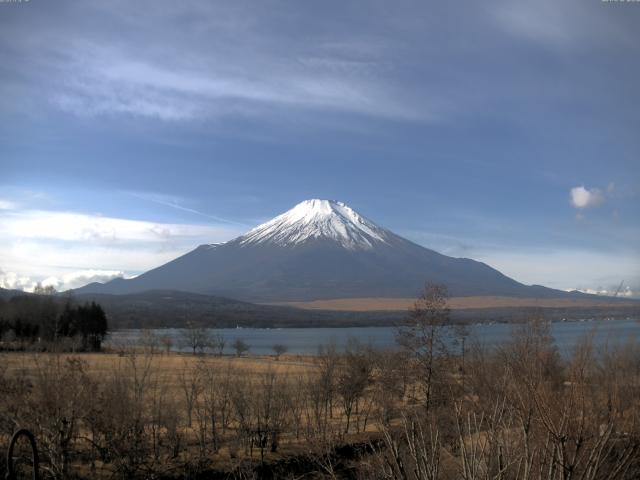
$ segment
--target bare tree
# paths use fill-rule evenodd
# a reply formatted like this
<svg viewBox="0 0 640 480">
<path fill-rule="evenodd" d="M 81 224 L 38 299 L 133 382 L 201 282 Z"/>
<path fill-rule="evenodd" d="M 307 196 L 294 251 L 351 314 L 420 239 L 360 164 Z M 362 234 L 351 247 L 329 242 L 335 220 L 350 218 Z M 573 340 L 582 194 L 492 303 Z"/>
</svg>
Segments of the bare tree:
<svg viewBox="0 0 640 480">
<path fill-rule="evenodd" d="M 39 281 L 34 288 L 34 289 L 33 293 L 37 295 L 46 295 L 50 296 L 54 295 L 58 292 L 57 291 L 55 287 L 51 285 L 43 286 Z"/>
<path fill-rule="evenodd" d="M 403 350 L 388 350 L 386 351 L 377 351 L 374 358 L 376 373 L 376 381 L 373 387 L 373 396 L 375 400 L 378 411 L 378 416 L 380 421 L 383 425 L 387 426 L 403 404 L 410 380 L 410 366 L 408 363 L 407 353 Z"/>
<path fill-rule="evenodd" d="M 190 368 L 186 361 L 184 367 L 181 371 L 178 378 L 180 387 L 184 395 L 187 418 L 187 426 L 192 427 L 192 420 L 193 410 L 199 394 L 202 388 L 201 381 L 201 377 L 202 369 L 195 367 Z"/>
<path fill-rule="evenodd" d="M 414 304 L 410 310 L 406 324 L 398 332 L 397 340 L 413 357 L 419 372 L 419 380 L 422 386 L 425 407 L 428 411 L 433 401 L 434 388 L 442 379 L 443 356 L 448 352 L 444 341 L 444 327 L 450 323 L 450 312 L 448 306 L 448 295 L 446 287 L 441 285 L 427 284 L 423 293 Z"/>
<path fill-rule="evenodd" d="M 202 397 L 201 401 L 203 408 L 203 412 L 200 416 L 200 421 L 201 425 L 205 426 L 209 425 L 210 434 L 213 451 L 217 452 L 220 446 L 220 432 L 221 416 L 220 407 L 224 405 L 224 396 L 228 394 L 224 387 L 220 374 L 215 366 L 206 364 L 202 361 L 197 368 L 200 370 L 199 377 L 203 379 Z M 203 439 L 206 444 L 206 429 L 203 429 Z"/>
<path fill-rule="evenodd" d="M 173 338 L 169 335 L 164 335 L 160 337 L 160 344 L 164 347 L 165 351 L 166 354 L 170 353 L 173 346 Z"/>
<path fill-rule="evenodd" d="M 131 354 L 114 365 L 108 377 L 102 378 L 99 393 L 93 400 L 92 408 L 88 412 L 86 420 L 93 437 L 93 442 L 101 453 L 103 461 L 109 459 L 113 462 L 114 473 L 123 478 L 134 478 L 142 471 L 153 468 L 152 444 L 153 440 L 149 435 L 155 408 L 151 406 L 154 401 L 155 389 L 159 384 L 157 380 L 157 372 L 153 365 L 153 357 L 149 354 L 141 356 Z"/>
<path fill-rule="evenodd" d="M 280 344 L 276 344 L 272 346 L 272 350 L 273 350 L 277 361 L 278 359 L 279 361 L 280 356 L 284 354 L 288 351 L 288 347 L 286 345 Z"/>
<path fill-rule="evenodd" d="M 250 401 L 251 423 L 252 443 L 257 444 L 260 451 L 261 461 L 264 461 L 265 449 L 269 446 L 271 452 L 277 452 L 280 436 L 286 425 L 286 408 L 288 401 L 286 383 L 286 378 L 277 375 L 272 371 L 267 371 L 261 377 L 260 381 L 254 386 Z"/>
<path fill-rule="evenodd" d="M 465 391 L 466 361 L 468 344 L 468 339 L 470 335 L 470 331 L 468 325 L 464 324 L 457 324 L 453 326 L 454 342 L 460 348 L 459 361 L 459 367 L 458 369 L 461 381 L 461 393 L 463 396 Z"/>
<path fill-rule="evenodd" d="M 156 353 L 160 343 L 160 340 L 157 336 L 153 331 L 148 329 L 144 329 L 141 334 L 139 338 L 139 342 L 143 349 L 152 355 Z"/>
<path fill-rule="evenodd" d="M 310 416 L 313 421 L 307 430 L 326 439 L 328 432 L 329 420 L 333 415 L 333 409 L 334 399 L 336 392 L 336 375 L 340 360 L 335 343 L 332 342 L 328 345 L 318 347 L 318 354 L 315 359 L 318 370 L 318 374 L 308 377 L 307 388 L 307 392 L 310 405 Z"/>
<path fill-rule="evenodd" d="M 250 347 L 245 341 L 239 338 L 233 342 L 232 346 L 236 353 L 236 356 L 240 357 L 249 351 Z"/>
<path fill-rule="evenodd" d="M 437 426 L 428 422 L 424 422 L 424 418 L 414 415 L 402 415 L 401 424 L 395 431 L 387 427 L 382 428 L 383 448 L 372 446 L 379 459 L 376 463 L 376 470 L 377 478 L 405 480 L 440 480 L 442 472 L 442 456 L 443 448 L 441 436 Z"/>
<path fill-rule="evenodd" d="M 45 467 L 54 479 L 67 479 L 74 443 L 79 439 L 82 416 L 88 409 L 93 399 L 95 385 L 85 373 L 86 365 L 78 359 L 70 358 L 65 360 L 58 355 L 36 360 L 36 366 L 33 390 L 24 400 L 26 407 L 23 411 L 24 417 L 21 423 L 25 425 L 33 425 L 39 445 L 49 460 L 49 466 Z"/>
<path fill-rule="evenodd" d="M 182 342 L 184 347 L 191 348 L 194 355 L 198 352 L 203 353 L 205 349 L 211 345 L 211 338 L 206 328 L 201 327 L 189 322 L 182 331 Z"/>
<path fill-rule="evenodd" d="M 363 395 L 371 379 L 373 364 L 365 348 L 356 341 L 350 339 L 342 364 L 340 366 L 337 381 L 337 392 L 341 400 L 343 410 L 346 420 L 345 433 L 349 432 L 351 418 L 354 408 L 357 411 L 359 400 Z"/>
<path fill-rule="evenodd" d="M 222 356 L 226 345 L 226 339 L 221 333 L 217 332 L 210 336 L 210 340 L 209 345 L 214 351 L 217 356 Z"/>
<path fill-rule="evenodd" d="M 252 438 L 253 426 L 252 405 L 251 401 L 254 393 L 251 390 L 251 386 L 247 380 L 245 375 L 236 375 L 230 385 L 230 398 L 233 410 L 236 437 L 234 442 L 239 447 L 244 448 L 245 454 L 249 454 L 253 445 Z M 238 447 L 234 447 L 232 443 L 230 452 L 233 457 L 238 455 L 233 451 Z"/>
</svg>

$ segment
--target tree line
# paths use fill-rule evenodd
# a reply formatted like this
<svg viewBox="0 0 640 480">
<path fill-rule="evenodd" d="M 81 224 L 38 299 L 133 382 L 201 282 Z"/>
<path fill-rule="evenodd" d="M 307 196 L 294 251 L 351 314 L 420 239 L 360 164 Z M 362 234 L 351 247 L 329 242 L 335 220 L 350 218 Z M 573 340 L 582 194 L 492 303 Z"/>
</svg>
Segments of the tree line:
<svg viewBox="0 0 640 480">
<path fill-rule="evenodd" d="M 7 301 L 0 299 L 0 346 L 5 349 L 37 349 L 44 350 L 52 348 L 79 351 L 99 351 L 108 330 L 108 320 L 103 308 L 95 302 L 77 304 L 70 298 L 57 297 L 52 289 L 37 288 L 34 294 L 14 296 Z"/>
</svg>

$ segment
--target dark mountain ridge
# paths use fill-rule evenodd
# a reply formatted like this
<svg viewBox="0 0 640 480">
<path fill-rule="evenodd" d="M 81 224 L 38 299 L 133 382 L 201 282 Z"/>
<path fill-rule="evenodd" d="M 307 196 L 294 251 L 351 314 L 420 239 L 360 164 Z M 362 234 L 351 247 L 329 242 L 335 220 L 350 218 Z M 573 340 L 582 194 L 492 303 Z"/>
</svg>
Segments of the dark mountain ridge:
<svg viewBox="0 0 640 480">
<path fill-rule="evenodd" d="M 311 327 L 388 326 L 398 325 L 406 319 L 407 310 L 349 311 L 323 310 L 308 310 L 287 306 L 253 304 L 228 298 L 178 291 L 157 290 L 128 294 L 59 294 L 54 297 L 61 307 L 69 300 L 80 305 L 93 301 L 101 305 L 106 312 L 110 329 L 143 328 L 180 328 L 190 324 L 215 328 L 256 327 L 260 328 Z M 494 322 L 521 322 L 540 315 L 549 320 L 600 318 L 637 318 L 640 313 L 640 302 L 627 299 L 595 297 L 602 298 L 602 305 L 577 305 L 569 307 L 504 307 L 452 308 L 452 321 L 459 323 Z M 8 307 L 11 298 L 17 296 L 35 297 L 33 294 L 15 290 L 4 290 L 0 288 L 0 322 L 3 317 L 3 305 Z"/>
</svg>

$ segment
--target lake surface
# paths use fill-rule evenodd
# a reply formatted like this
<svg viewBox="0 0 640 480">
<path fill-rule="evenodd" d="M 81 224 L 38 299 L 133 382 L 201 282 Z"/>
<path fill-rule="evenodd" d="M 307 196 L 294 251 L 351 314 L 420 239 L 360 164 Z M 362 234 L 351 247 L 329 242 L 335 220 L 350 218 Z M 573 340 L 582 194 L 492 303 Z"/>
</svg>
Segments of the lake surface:
<svg viewBox="0 0 640 480">
<path fill-rule="evenodd" d="M 236 339 L 241 339 L 249 345 L 251 354 L 273 354 L 272 346 L 276 344 L 286 345 L 290 354 L 316 354 L 319 346 L 334 343 L 340 350 L 345 347 L 350 338 L 354 338 L 365 344 L 369 344 L 376 348 L 394 348 L 397 329 L 393 327 L 355 327 L 353 328 L 293 328 L 271 329 L 242 328 L 230 329 L 210 329 L 210 332 L 222 334 L 226 341 L 225 353 L 233 353 L 231 345 Z M 560 351 L 568 354 L 582 338 L 592 333 L 596 346 L 611 346 L 620 345 L 632 340 L 640 340 L 640 321 L 636 319 L 625 319 L 621 320 L 602 320 L 557 322 L 551 324 L 551 332 Z M 486 346 L 496 346 L 509 340 L 514 326 L 500 323 L 475 325 L 469 327 L 469 342 L 477 341 Z M 112 332 L 104 344 L 108 346 L 129 345 L 142 345 L 144 330 L 122 330 Z M 171 336 L 174 351 L 190 351 L 183 343 L 184 329 L 156 329 L 151 331 L 156 337 Z"/>
</svg>

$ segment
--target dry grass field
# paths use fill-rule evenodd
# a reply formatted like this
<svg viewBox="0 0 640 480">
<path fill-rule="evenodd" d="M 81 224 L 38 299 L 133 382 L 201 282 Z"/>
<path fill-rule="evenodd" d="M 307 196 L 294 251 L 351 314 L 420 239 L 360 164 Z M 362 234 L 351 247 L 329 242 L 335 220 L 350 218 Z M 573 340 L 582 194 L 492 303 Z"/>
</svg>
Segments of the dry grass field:
<svg viewBox="0 0 640 480">
<path fill-rule="evenodd" d="M 502 308 L 538 308 L 607 307 L 620 307 L 624 306 L 637 307 L 638 301 L 610 300 L 606 298 L 556 299 L 521 298 L 493 296 L 472 296 L 470 297 L 453 297 L 448 300 L 448 305 L 452 310 Z M 330 310 L 341 311 L 407 311 L 415 302 L 415 298 L 345 298 L 343 299 L 332 299 L 301 302 L 289 302 L 279 303 L 279 305 L 286 305 L 304 309 Z"/>
<path fill-rule="evenodd" d="M 56 403 L 73 404 L 74 391 L 82 391 L 83 377 L 93 385 L 105 384 L 107 389 L 117 388 L 122 384 L 126 385 L 123 393 L 127 400 L 122 406 L 106 405 L 109 394 L 87 400 L 102 413 L 118 416 L 120 408 L 132 409 L 145 423 L 164 424 L 159 430 L 159 437 L 170 437 L 171 422 L 176 422 L 173 440 L 182 452 L 173 462 L 190 462 L 205 455 L 209 466 L 226 471 L 237 469 L 245 457 L 256 458 L 260 450 L 252 436 L 267 425 L 258 425 L 269 415 L 285 416 L 281 395 L 302 395 L 301 385 L 318 376 L 318 364 L 312 356 L 282 355 L 278 360 L 273 356 L 218 356 L 129 349 L 124 352 L 108 351 L 101 353 L 0 352 L 0 377 L 15 379 L 40 389 L 54 383 Z M 264 459 L 272 462 L 290 456 L 302 455 L 307 451 L 306 438 L 301 431 L 296 434 L 282 432 L 278 451 L 264 450 Z M 218 435 L 219 448 L 211 449 L 212 415 L 230 415 L 231 403 L 246 401 L 244 414 L 260 417 L 257 424 L 254 417 L 244 426 L 244 420 L 214 418 L 220 423 Z M 109 478 L 114 472 L 113 464 L 96 461 L 96 470 L 89 471 L 83 463 L 74 462 L 72 468 L 86 478 Z M 337 401 L 332 414 L 336 430 L 341 430 L 343 421 Z M 82 377 L 67 378 L 66 375 L 77 363 L 81 364 Z M 90 448 L 86 442 L 77 441 L 74 448 L 79 452 L 86 452 Z M 45 398 L 36 400 L 36 396 L 26 392 L 26 402 L 48 402 Z M 0 435 L 0 446 L 8 441 L 8 435 Z M 82 409 L 92 411 L 85 398 Z M 85 427 L 79 436 L 86 437 L 90 432 Z M 265 396 L 274 395 L 273 405 Z M 202 451 L 203 441 L 207 443 L 206 454 Z M 257 412 L 262 407 L 270 411 Z M 134 419 L 127 419 L 134 424 L 138 420 Z M 77 398 L 85 396 L 84 390 Z M 220 409 L 215 414 L 211 409 Z"/>
<path fill-rule="evenodd" d="M 538 321 L 520 326 L 500 349 L 470 348 L 465 357 L 429 348 L 440 343 L 440 330 L 422 329 L 430 324 L 416 323 L 416 328 L 405 331 L 403 350 L 377 351 L 355 343 L 342 353 L 328 348 L 314 356 L 252 356 L 240 357 L 167 353 L 159 349 L 121 350 L 78 354 L 56 353 L 0 352 L 0 450 L 4 450 L 15 428 L 28 428 L 35 433 L 49 480 L 83 479 L 282 478 L 404 480 L 444 480 L 502 478 L 530 480 L 529 471 L 548 471 L 543 480 L 567 480 L 562 472 L 573 471 L 589 480 L 632 480 L 640 476 L 640 346 L 634 342 L 598 353 L 587 337 L 569 358 L 558 355 L 547 322 Z M 412 469 L 426 465 L 438 475 L 404 475 L 405 465 Z M 459 475 L 469 465 L 479 475 Z"/>
<path fill-rule="evenodd" d="M 317 402 L 325 402 L 322 391 L 308 392 L 315 386 L 322 367 L 315 356 L 282 355 L 279 359 L 269 355 L 233 356 L 197 355 L 129 348 L 125 351 L 91 353 L 0 352 L 0 379 L 10 380 L 8 385 L 21 385 L 22 392 L 17 392 L 17 404 L 6 403 L 7 412 L 20 411 L 23 405 L 46 405 L 55 411 L 71 409 L 79 415 L 79 410 L 90 411 L 97 407 L 96 414 L 119 419 L 109 429 L 120 433 L 130 431 L 139 421 L 147 425 L 136 443 L 144 443 L 146 459 L 137 468 L 136 475 L 141 475 L 144 468 L 160 468 L 157 464 L 177 466 L 187 464 L 194 468 L 206 468 L 200 463 L 206 457 L 206 467 L 222 471 L 234 471 L 243 466 L 245 459 L 251 462 L 261 458 L 270 462 L 315 451 L 308 442 L 318 434 L 312 419 L 321 415 L 330 427 L 323 427 L 344 439 L 344 413 L 337 398 L 331 402 L 330 412 L 312 412 L 306 395 L 316 395 Z M 68 467 L 84 478 L 108 478 L 116 472 L 133 472 L 133 466 L 95 460 L 91 471 L 83 461 L 73 460 Z M 74 423 L 82 423 L 74 447 L 81 457 L 92 449 L 86 439 L 90 437 L 94 413 L 89 413 L 89 419 L 77 418 Z M 50 428 L 37 423 L 56 424 L 51 415 L 38 419 L 39 413 L 16 414 L 35 427 L 35 431 Z M 350 437 L 357 441 L 365 431 L 373 431 L 373 423 L 361 426 L 352 419 Z M 0 447 L 8 441 L 8 431 L 0 434 Z M 277 450 L 272 445 L 272 432 L 278 432 Z M 126 432 L 119 441 L 125 444 L 133 440 Z M 167 452 L 173 449 L 181 451 L 174 457 Z M 92 391 L 104 391 L 95 397 L 86 388 Z M 110 423 L 106 420 L 98 420 L 98 424 Z M 108 391 L 121 390 L 114 396 Z M 121 419 L 122 408 L 128 410 Z M 116 453 L 120 444 L 112 447 Z"/>
<path fill-rule="evenodd" d="M 180 375 L 185 372 L 191 372 L 198 366 L 217 371 L 229 370 L 240 373 L 246 378 L 257 377 L 269 372 L 279 375 L 296 376 L 310 374 L 317 368 L 312 356 L 282 355 L 278 361 L 272 356 L 247 356 L 243 357 L 229 356 L 196 355 L 181 353 L 157 353 L 149 357 L 143 352 L 139 352 L 139 358 L 149 358 L 154 372 L 160 372 L 165 386 L 174 394 L 178 395 Z M 107 351 L 103 353 L 64 353 L 60 354 L 20 352 L 6 352 L 0 354 L 0 358 L 6 369 L 5 374 L 12 375 L 18 373 L 33 377 L 39 367 L 54 358 L 63 363 L 70 359 L 78 359 L 84 363 L 86 373 L 92 377 L 102 378 L 124 369 L 131 362 L 131 356 Z"/>
</svg>

